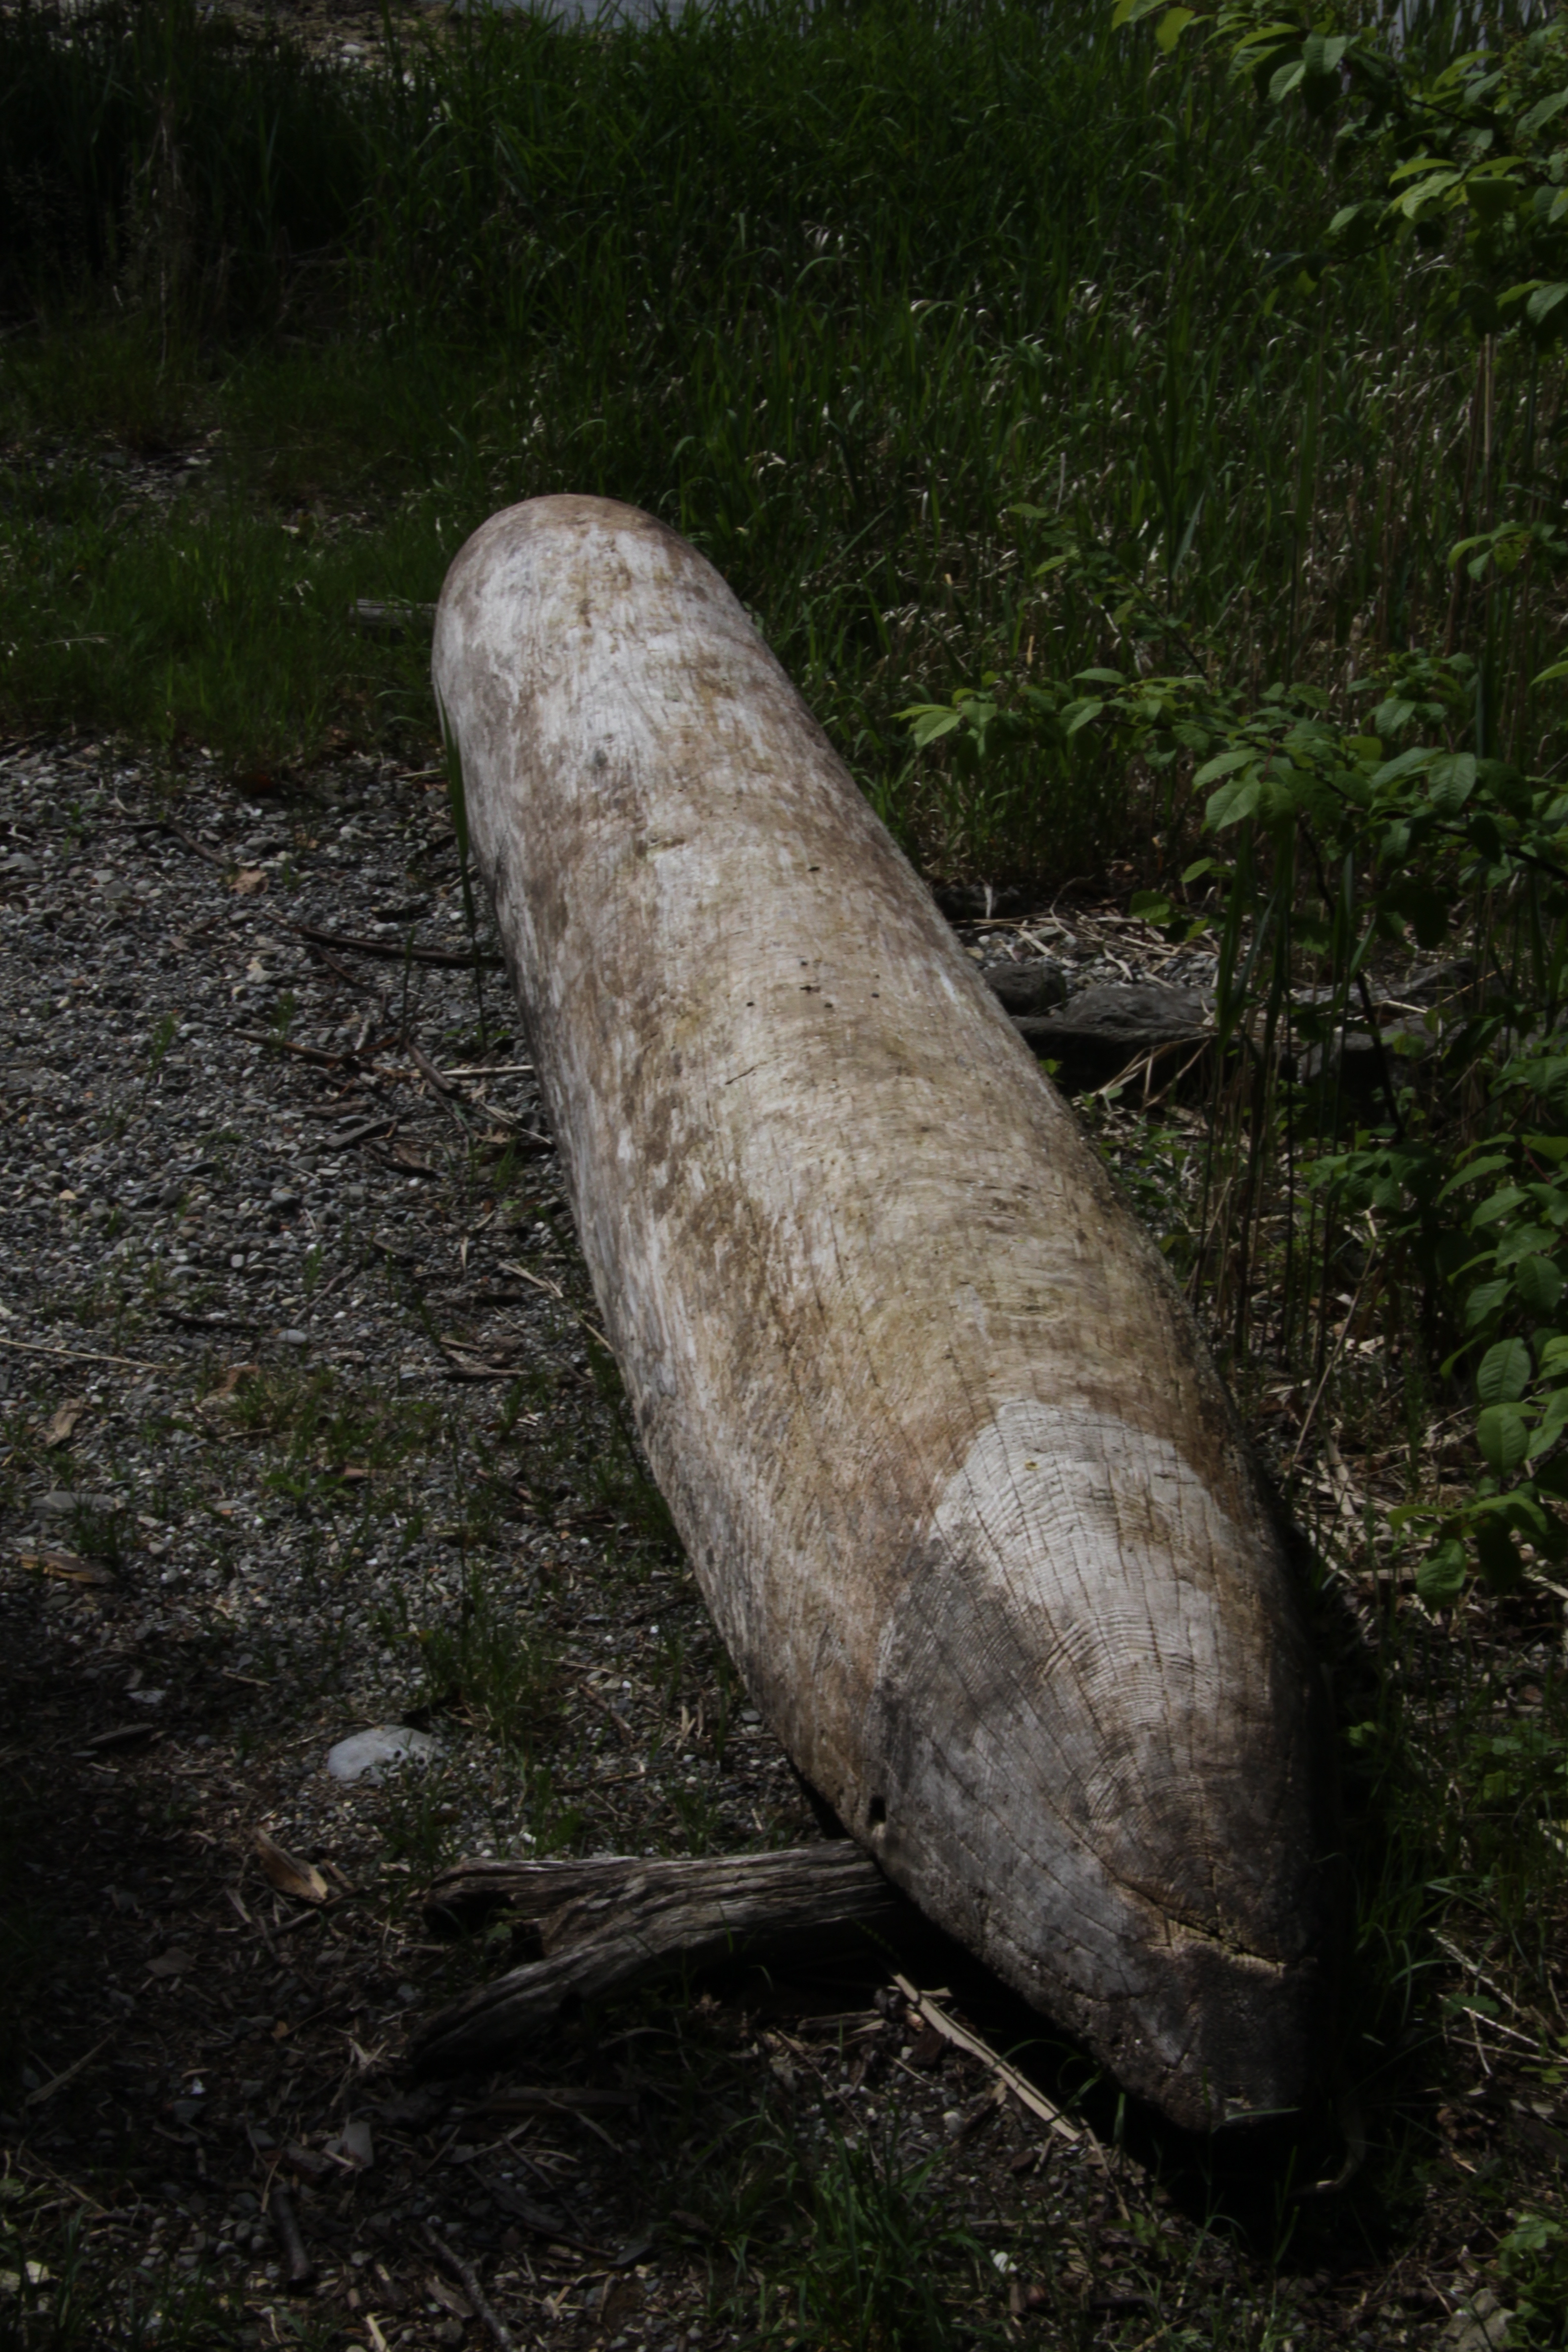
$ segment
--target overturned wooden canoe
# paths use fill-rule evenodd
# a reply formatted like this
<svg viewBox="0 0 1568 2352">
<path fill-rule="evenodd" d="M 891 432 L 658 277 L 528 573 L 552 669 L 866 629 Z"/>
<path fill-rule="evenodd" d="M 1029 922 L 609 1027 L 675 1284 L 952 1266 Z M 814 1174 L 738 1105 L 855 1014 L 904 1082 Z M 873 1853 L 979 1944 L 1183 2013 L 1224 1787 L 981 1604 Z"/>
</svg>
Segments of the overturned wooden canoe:
<svg viewBox="0 0 1568 2352">
<path fill-rule="evenodd" d="M 687 543 L 643 513 L 597 499 L 554 497 L 498 514 L 453 562 L 437 615 L 434 681 L 463 763 L 470 829 L 531 1040 L 587 1260 L 648 1454 L 729 1649 L 789 1755 L 898 1885 L 1048 2015 L 1081 2034 L 1123 2084 L 1191 2126 L 1298 2104 L 1312 2078 L 1330 1906 L 1319 1686 L 1279 1539 L 1222 1387 L 1152 1247 L 726 584 Z"/>
</svg>

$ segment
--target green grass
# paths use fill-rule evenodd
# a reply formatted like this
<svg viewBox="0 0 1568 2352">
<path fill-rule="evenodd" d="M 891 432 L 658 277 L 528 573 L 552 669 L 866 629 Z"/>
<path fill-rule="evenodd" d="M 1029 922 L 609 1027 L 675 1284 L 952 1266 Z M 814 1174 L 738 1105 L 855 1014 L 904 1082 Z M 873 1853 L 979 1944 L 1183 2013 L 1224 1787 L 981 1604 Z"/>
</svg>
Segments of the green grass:
<svg viewBox="0 0 1568 2352">
<path fill-rule="evenodd" d="M 1022 0 L 963 9 L 909 0 L 816 12 L 751 6 L 606 36 L 489 16 L 402 39 L 385 68 L 354 74 L 197 21 L 173 0 L 167 9 L 90 14 L 66 42 L 37 6 L 0 25 L 0 131 L 46 144 L 59 205 L 35 219 L 17 167 L 0 204 L 17 330 L 0 349 L 5 555 L 0 569 L 0 719 L 21 727 L 78 723 L 214 746 L 242 766 L 311 761 L 338 740 L 429 740 L 422 647 L 357 639 L 347 609 L 361 595 L 430 601 L 466 532 L 502 501 L 564 488 L 619 497 L 658 511 L 713 558 L 759 618 L 884 814 L 934 864 L 1065 877 L 1128 850 L 1149 824 L 1135 778 L 1086 759 L 1043 787 L 1038 763 L 986 788 L 910 757 L 900 708 L 1000 667 L 1062 673 L 1116 649 L 1129 593 L 1178 617 L 1237 685 L 1365 655 L 1447 617 L 1446 550 L 1468 520 L 1463 449 L 1474 372 L 1423 339 L 1420 256 L 1344 273 L 1309 298 L 1293 258 L 1319 240 L 1328 186 L 1321 140 L 1282 119 L 1257 122 L 1215 72 L 1179 58 L 1156 77 L 1097 0 L 1049 14 Z M 1554 425 L 1524 434 L 1528 388 L 1501 370 L 1494 395 L 1495 469 L 1555 463 Z M 130 493 L 111 457 L 198 449 L 212 462 L 169 509 Z M 1093 594 L 1037 572 L 1069 537 L 1132 585 Z M 138 229 L 158 141 L 178 156 L 179 220 Z M 128 257 L 141 234 L 171 239 L 173 295 L 153 297 Z"/>
<path fill-rule="evenodd" d="M 829 2345 L 838 2352 L 941 2352 L 958 2342 L 994 2337 L 994 2325 L 974 2328 L 973 2315 L 987 2301 L 986 2252 L 971 2232 L 944 2215 L 941 2157 L 911 2161 L 900 2147 L 896 2128 L 885 2126 L 847 2142 L 830 2123 L 807 2144 L 787 2128 L 758 2131 L 746 2150 L 718 2230 L 735 2265 L 735 2287 L 718 2310 L 745 2343 Z"/>
</svg>

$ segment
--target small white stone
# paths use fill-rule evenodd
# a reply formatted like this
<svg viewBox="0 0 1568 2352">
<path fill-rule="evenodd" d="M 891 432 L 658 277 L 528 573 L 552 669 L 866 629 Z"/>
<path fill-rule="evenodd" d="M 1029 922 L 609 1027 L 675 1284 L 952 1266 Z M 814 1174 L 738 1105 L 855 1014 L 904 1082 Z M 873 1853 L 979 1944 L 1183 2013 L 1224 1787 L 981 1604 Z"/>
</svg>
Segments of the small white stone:
<svg viewBox="0 0 1568 2352">
<path fill-rule="evenodd" d="M 440 1744 L 427 1734 L 395 1725 L 384 1725 L 357 1733 L 336 1744 L 328 1754 L 325 1767 L 331 1777 L 349 1784 L 365 1778 L 378 1783 L 384 1767 L 412 1759 L 422 1763 L 441 1753 Z"/>
</svg>

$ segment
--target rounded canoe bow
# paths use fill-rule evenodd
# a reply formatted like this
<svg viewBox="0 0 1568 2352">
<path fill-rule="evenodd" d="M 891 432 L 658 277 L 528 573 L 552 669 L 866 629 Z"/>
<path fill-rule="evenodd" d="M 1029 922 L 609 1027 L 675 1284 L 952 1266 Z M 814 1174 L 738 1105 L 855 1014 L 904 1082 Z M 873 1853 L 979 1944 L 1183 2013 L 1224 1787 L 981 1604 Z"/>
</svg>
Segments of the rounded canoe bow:
<svg viewBox="0 0 1568 2352">
<path fill-rule="evenodd" d="M 896 1885 L 1047 2015 L 1081 2035 L 1123 2085 L 1190 2126 L 1299 2105 L 1314 2079 L 1333 1906 L 1321 1688 L 1278 1530 L 1227 1397 L 1160 1256 L 726 583 L 686 541 L 644 513 L 600 499 L 555 496 L 492 517 L 454 561 L 437 613 L 434 683 L 462 771 L 470 835 L 527 1024 L 585 1256 L 646 1448 L 719 1628 L 758 1706 L 798 1768 Z"/>
</svg>

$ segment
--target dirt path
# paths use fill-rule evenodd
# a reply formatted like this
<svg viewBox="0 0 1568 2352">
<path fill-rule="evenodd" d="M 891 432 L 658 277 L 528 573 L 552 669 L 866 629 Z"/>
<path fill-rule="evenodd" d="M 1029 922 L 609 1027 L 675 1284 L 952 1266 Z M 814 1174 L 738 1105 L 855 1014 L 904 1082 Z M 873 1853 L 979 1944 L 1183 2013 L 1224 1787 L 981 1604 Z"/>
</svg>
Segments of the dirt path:
<svg viewBox="0 0 1568 2352">
<path fill-rule="evenodd" d="M 1440 2270 L 1407 2253 L 1394 2272 L 1345 2204 L 1282 2209 L 1283 2149 L 1212 2159 L 1150 2126 L 951 1950 L 929 1948 L 791 1982 L 748 1975 L 585 2013 L 488 2081 L 417 2084 L 403 2062 L 411 2024 L 509 1958 L 506 1928 L 455 1944 L 426 1929 L 418 1890 L 458 1853 L 741 1851 L 818 1834 L 784 1759 L 744 1705 L 631 1443 L 561 1196 L 526 1052 L 495 973 L 477 1001 L 444 794 L 434 777 L 349 760 L 291 802 L 248 803 L 202 757 L 175 777 L 105 745 L 0 746 L 0 2343 L 428 2345 L 493 2340 L 427 2230 L 470 2266 L 514 2343 L 687 2351 L 771 2332 L 804 2342 L 941 2342 L 919 2298 L 934 2280 L 963 2337 L 1024 2329 L 1044 2341 L 1428 2341 L 1468 2291 L 1458 2215 Z M 891 1978 L 900 1965 L 1011 2048 L 1120 2147 L 1058 2142 L 989 2072 L 912 2022 Z M 977 953 L 1058 948 L 1081 982 L 1127 964 L 1127 938 L 1074 917 L 1075 934 L 973 927 Z M 436 1752 L 349 1783 L 326 1769 L 337 1742 L 387 1725 L 423 1735 Z M 325 1901 L 302 1900 L 268 1877 L 258 1831 L 319 1875 Z M 300 2227 L 310 2276 L 291 2289 L 275 2191 Z M 1331 2173 L 1343 2152 L 1331 2118 L 1294 2163 Z"/>
<path fill-rule="evenodd" d="M 742 1704 L 624 1429 L 510 1010 L 490 974 L 480 1024 L 443 799 L 430 779 L 350 764 L 308 802 L 247 806 L 199 759 L 179 783 L 95 745 L 15 747 L 0 764 L 4 908 L 4 1519 L 0 1539 L 8 2071 L 0 2102 L 13 2229 L 58 2280 L 60 2222 L 79 2213 L 81 2275 L 145 2295 L 180 2326 L 353 2327 L 372 2345 L 458 2340 L 464 2297 L 419 2235 L 427 2220 L 483 2270 L 498 2309 L 563 2341 L 699 2339 L 737 2186 L 713 2145 L 774 2130 L 761 2083 L 794 2115 L 820 2075 L 843 2118 L 890 2068 L 910 2160 L 944 2147 L 990 2086 L 982 2068 L 912 2069 L 881 1980 L 736 2004 L 643 2004 L 607 2045 L 580 2027 L 530 2060 L 523 2081 L 616 2095 L 603 2110 L 465 2114 L 483 2085 L 408 2094 L 399 2061 L 410 2023 L 506 1953 L 432 1940 L 414 1898 L 436 1867 L 459 1852 L 698 1851 L 795 1841 L 816 1832 L 784 1759 Z M 1014 2211 L 1046 2147 L 1030 2118 L 985 2108 L 987 2163 L 957 2173 L 986 2229 Z M 425 1733 L 439 1753 L 347 1785 L 325 1769 L 335 1742 L 388 1723 Z M 323 1874 L 330 1899 L 301 1904 L 270 1884 L 254 1845 L 258 1830 Z M 292 2194 L 315 2275 L 289 2305 L 269 2194 Z M 321 946 L 300 925 L 379 949 Z"/>
</svg>

